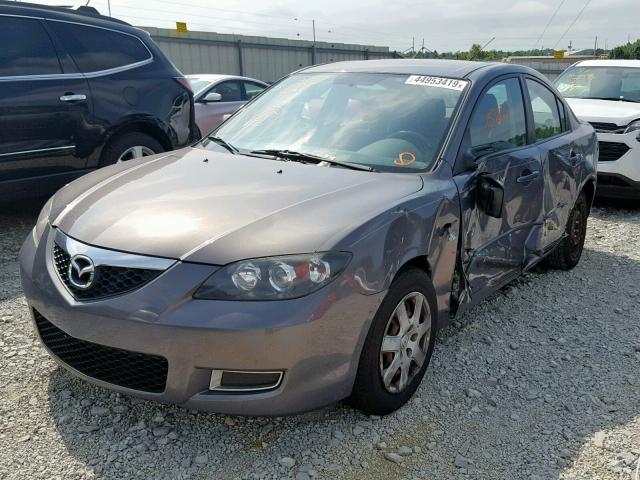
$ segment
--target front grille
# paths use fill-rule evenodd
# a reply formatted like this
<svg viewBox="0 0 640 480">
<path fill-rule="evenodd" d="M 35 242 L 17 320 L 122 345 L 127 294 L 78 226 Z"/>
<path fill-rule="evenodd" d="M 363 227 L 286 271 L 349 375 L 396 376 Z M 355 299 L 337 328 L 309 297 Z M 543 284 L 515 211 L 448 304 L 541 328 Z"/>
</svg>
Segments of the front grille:
<svg viewBox="0 0 640 480">
<path fill-rule="evenodd" d="M 591 122 L 590 123 L 597 132 L 606 133 L 623 133 L 626 127 L 621 127 L 613 123 Z"/>
<path fill-rule="evenodd" d="M 85 375 L 99 380 L 130 389 L 154 393 L 160 393 L 165 390 L 168 367 L 168 361 L 162 357 L 105 346 L 74 338 L 63 331 L 48 321 L 38 312 L 34 310 L 34 315 L 37 329 L 44 344 L 51 352 L 66 364 Z"/>
<path fill-rule="evenodd" d="M 59 246 L 54 244 L 53 256 L 56 269 L 61 280 L 77 300 L 96 300 L 105 298 L 130 292 L 141 287 L 159 275 L 162 271 L 158 270 L 123 267 L 109 266 L 101 265 L 96 267 L 93 283 L 90 288 L 84 290 L 76 288 L 69 280 L 68 271 L 71 259 L 70 255 Z"/>
<path fill-rule="evenodd" d="M 615 161 L 622 157 L 626 152 L 630 150 L 629 146 L 623 143 L 613 142 L 599 141 L 599 161 Z"/>
</svg>

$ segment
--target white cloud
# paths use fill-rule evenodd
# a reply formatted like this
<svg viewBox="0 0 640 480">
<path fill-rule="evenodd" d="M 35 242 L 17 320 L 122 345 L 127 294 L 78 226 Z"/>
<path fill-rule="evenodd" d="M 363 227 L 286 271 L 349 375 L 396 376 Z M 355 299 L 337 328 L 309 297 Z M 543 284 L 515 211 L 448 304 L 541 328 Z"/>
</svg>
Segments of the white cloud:
<svg viewBox="0 0 640 480">
<path fill-rule="evenodd" d="M 111 0 L 112 14 L 136 25 L 172 27 L 177 20 L 186 21 L 192 29 L 244 34 L 307 39 L 312 39 L 311 19 L 316 19 L 316 37 L 322 41 L 383 45 L 400 50 L 410 48 L 413 36 L 418 47 L 424 37 L 426 47 L 440 51 L 466 50 L 473 43 L 483 43 L 496 36 L 491 48 L 510 50 L 532 48 L 556 8 L 562 0 L 530 0 L 518 2 L 511 0 L 395 0 L 324 0 L 286 0 L 242 2 L 235 0 L 218 0 L 214 3 L 208 0 Z M 596 34 L 602 46 L 607 40 L 609 47 L 626 42 L 628 34 L 633 39 L 640 37 L 640 25 L 637 21 L 637 0 L 596 0 L 590 4 L 580 19 L 559 46 L 565 46 L 570 39 L 577 48 L 592 48 Z M 586 0 L 566 0 L 546 34 L 542 44 L 553 47 L 584 4 Z M 108 0 L 91 0 L 91 4 L 106 14 Z M 59 0 L 40 0 L 47 3 L 59 3 Z"/>
</svg>

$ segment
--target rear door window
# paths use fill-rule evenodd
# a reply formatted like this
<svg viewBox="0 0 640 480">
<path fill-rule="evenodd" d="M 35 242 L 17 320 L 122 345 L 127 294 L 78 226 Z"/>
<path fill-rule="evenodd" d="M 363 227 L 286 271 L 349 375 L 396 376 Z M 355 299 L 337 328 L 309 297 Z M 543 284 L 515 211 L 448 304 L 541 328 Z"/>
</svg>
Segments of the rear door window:
<svg viewBox="0 0 640 480">
<path fill-rule="evenodd" d="M 537 81 L 527 79 L 526 83 L 529 94 L 534 121 L 535 135 L 537 140 L 549 138 L 562 133 L 563 129 L 558 105 L 555 94 L 550 90 Z"/>
<path fill-rule="evenodd" d="M 265 88 L 264 86 L 251 82 L 244 82 L 244 86 L 247 100 L 251 100 L 254 97 L 262 92 Z"/>
<path fill-rule="evenodd" d="M 64 47 L 71 56 L 81 72 L 86 73 L 96 72 L 134 64 L 151 58 L 151 54 L 141 40 L 134 36 L 107 29 L 65 22 L 49 21 L 49 24 L 62 43 Z"/>
<path fill-rule="evenodd" d="M 242 101 L 242 93 L 241 86 L 239 81 L 226 81 L 217 85 L 211 89 L 209 93 L 219 93 L 222 97 L 220 101 L 223 102 L 237 102 Z"/>
<path fill-rule="evenodd" d="M 12 76 L 35 75 L 58 74 L 62 72 L 58 57 L 51 40 L 40 20 L 15 17 L 0 16 L 0 76 Z"/>
</svg>

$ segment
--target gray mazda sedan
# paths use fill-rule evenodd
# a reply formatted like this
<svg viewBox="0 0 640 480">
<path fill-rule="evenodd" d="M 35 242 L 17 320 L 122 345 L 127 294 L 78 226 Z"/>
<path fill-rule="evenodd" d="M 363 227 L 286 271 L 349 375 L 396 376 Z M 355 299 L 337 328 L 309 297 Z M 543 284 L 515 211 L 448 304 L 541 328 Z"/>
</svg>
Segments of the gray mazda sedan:
<svg viewBox="0 0 640 480">
<path fill-rule="evenodd" d="M 55 360 L 77 376 L 116 391 L 191 408 L 232 414 L 279 415 L 305 411 L 345 399 L 368 414 L 388 414 L 407 402 L 424 377 L 440 327 L 540 262 L 552 268 L 569 269 L 579 263 L 596 182 L 597 141 L 592 126 L 579 122 L 557 91 L 539 73 L 518 65 L 426 60 L 384 60 L 337 63 L 312 67 L 289 75 L 252 100 L 207 138 L 190 148 L 116 164 L 85 176 L 62 188 L 47 203 L 20 253 L 23 286 L 39 338 Z"/>
</svg>

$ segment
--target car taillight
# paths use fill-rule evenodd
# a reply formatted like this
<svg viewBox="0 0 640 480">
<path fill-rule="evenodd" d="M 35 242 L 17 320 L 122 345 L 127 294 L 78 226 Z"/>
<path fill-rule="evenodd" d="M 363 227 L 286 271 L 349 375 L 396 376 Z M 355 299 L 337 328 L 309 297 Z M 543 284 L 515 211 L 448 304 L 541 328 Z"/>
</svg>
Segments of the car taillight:
<svg viewBox="0 0 640 480">
<path fill-rule="evenodd" d="M 193 90 L 190 84 L 186 78 L 184 77 L 174 77 L 174 79 L 188 91 L 193 94 Z"/>
</svg>

